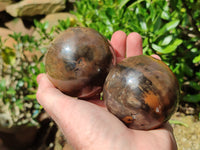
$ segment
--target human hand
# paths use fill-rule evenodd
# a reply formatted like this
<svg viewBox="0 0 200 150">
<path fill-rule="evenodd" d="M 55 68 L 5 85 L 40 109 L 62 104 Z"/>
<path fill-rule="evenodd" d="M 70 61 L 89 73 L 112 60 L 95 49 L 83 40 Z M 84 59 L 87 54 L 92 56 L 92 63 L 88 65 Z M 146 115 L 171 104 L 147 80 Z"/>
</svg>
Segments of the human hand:
<svg viewBox="0 0 200 150">
<path fill-rule="evenodd" d="M 45 74 L 40 74 L 37 79 L 39 85 L 37 93 L 37 98 L 38 102 L 42 105 L 47 112 L 58 125 L 62 131 L 68 141 L 75 149 L 88 150 L 120 150 L 124 149 L 129 150 L 137 149 L 142 150 L 146 149 L 151 150 L 161 150 L 173 150 L 177 149 L 176 143 L 174 138 L 172 129 L 169 123 L 164 124 L 161 128 L 153 130 L 146 131 L 129 129 L 117 118 L 106 109 L 102 101 L 98 99 L 87 100 L 89 101 L 78 100 L 72 97 L 65 95 L 53 86 L 54 85 L 50 82 Z M 142 40 L 140 35 L 136 33 L 132 33 L 127 36 L 124 32 L 120 31 L 116 31 L 113 35 L 111 39 L 111 43 L 116 53 L 117 59 L 117 63 L 124 59 L 125 56 L 128 57 L 142 54 Z M 158 58 L 158 56 L 153 56 Z"/>
</svg>

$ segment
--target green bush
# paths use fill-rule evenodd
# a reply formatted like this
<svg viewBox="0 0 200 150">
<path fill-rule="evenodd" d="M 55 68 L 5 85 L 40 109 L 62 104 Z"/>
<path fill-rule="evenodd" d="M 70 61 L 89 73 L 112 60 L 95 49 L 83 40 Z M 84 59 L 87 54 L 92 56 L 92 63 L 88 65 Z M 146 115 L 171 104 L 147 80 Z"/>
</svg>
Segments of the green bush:
<svg viewBox="0 0 200 150">
<path fill-rule="evenodd" d="M 44 71 L 44 65 L 41 61 L 41 58 L 38 58 L 37 55 L 33 55 L 31 59 L 26 57 L 28 56 L 23 52 L 28 51 L 37 51 L 39 47 L 38 42 L 34 38 L 27 35 L 21 35 L 21 33 L 15 33 L 9 36 L 14 39 L 16 43 L 13 48 L 7 47 L 4 46 L 4 41 L 0 40 L 0 50 L 1 58 L 0 58 L 3 63 L 1 63 L 0 98 L 1 102 L 2 100 L 5 105 L 8 105 L 12 120 L 12 125 L 8 123 L 8 126 L 18 125 L 25 124 L 30 124 L 34 125 L 38 123 L 34 120 L 38 115 L 40 113 L 41 107 L 36 101 L 36 95 L 35 97 L 37 85 L 36 78 L 39 73 Z M 18 115 L 22 113 L 24 115 Z"/>
<path fill-rule="evenodd" d="M 140 0 L 136 1 L 126 0 L 83 0 L 75 2 L 77 11 L 75 13 L 80 22 L 85 26 L 93 28 L 97 30 L 110 39 L 114 31 L 121 30 L 128 34 L 131 32 L 137 32 L 141 34 L 143 39 L 143 44 L 144 54 L 150 55 L 154 53 L 159 55 L 165 63 L 169 65 L 169 66 L 176 75 L 179 81 L 181 89 L 181 100 L 188 102 L 196 103 L 200 102 L 200 53 L 199 49 L 200 45 L 200 1 L 194 0 L 171 0 L 167 1 L 151 0 Z"/>
</svg>

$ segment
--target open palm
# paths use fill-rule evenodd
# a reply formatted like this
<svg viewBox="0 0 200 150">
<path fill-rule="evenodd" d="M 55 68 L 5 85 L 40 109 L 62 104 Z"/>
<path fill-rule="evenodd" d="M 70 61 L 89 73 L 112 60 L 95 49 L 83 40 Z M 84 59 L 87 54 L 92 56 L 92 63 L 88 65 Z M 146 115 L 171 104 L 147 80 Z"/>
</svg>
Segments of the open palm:
<svg viewBox="0 0 200 150">
<path fill-rule="evenodd" d="M 69 142 L 75 149 L 88 150 L 136 150 L 134 149 L 142 150 L 148 149 L 149 150 L 173 150 L 177 149 L 176 143 L 173 134 L 172 128 L 168 123 L 164 124 L 161 128 L 153 130 L 146 131 L 129 129 L 117 118 L 113 115 L 107 111 L 102 101 L 97 98 L 88 101 L 78 100 L 72 97 L 65 95 L 53 86 L 54 85 L 50 82 L 45 74 L 40 74 L 37 79 L 39 86 L 37 93 L 37 98 L 38 102 L 42 105 L 47 112 L 58 125 Z M 117 62 L 123 60 L 125 56 L 128 57 L 142 54 L 142 41 L 141 36 L 137 33 L 132 33 L 127 36 L 124 32 L 120 31 L 116 31 L 113 35 L 111 39 L 111 43 L 116 53 L 117 58 Z"/>
</svg>

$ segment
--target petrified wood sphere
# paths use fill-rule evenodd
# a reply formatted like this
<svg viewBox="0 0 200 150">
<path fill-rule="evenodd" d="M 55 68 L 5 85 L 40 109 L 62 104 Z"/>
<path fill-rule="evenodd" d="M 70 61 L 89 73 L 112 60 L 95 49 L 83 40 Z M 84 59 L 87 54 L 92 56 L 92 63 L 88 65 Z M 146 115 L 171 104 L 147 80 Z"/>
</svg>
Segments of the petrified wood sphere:
<svg viewBox="0 0 200 150">
<path fill-rule="evenodd" d="M 45 66 L 48 77 L 53 84 L 60 90 L 68 95 L 80 98 L 85 99 L 89 98 L 101 92 L 103 84 L 111 66 L 115 63 L 115 57 L 114 52 L 111 46 L 107 40 L 99 33 L 91 28 L 79 27 L 71 27 L 59 35 L 51 44 L 46 55 L 45 62 Z"/>
<path fill-rule="evenodd" d="M 175 111 L 177 107 L 179 94 L 179 86 L 176 78 L 168 66 L 161 61 L 149 56 L 141 55 L 124 59 L 123 61 L 116 65 L 116 67 L 112 68 L 106 79 L 103 92 L 104 96 L 105 103 L 109 111 L 115 115 L 126 124 L 129 128 L 147 130 L 156 128 L 160 126 L 170 118 Z"/>
</svg>

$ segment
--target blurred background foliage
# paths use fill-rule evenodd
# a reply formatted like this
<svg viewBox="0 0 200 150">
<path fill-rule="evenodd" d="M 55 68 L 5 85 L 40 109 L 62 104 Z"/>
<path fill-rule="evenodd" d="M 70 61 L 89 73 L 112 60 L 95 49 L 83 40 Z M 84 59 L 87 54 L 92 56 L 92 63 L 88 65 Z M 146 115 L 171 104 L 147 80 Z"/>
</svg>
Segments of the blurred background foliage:
<svg viewBox="0 0 200 150">
<path fill-rule="evenodd" d="M 0 98 L 4 104 L 8 104 L 13 118 L 15 118 L 17 124 L 22 124 L 29 123 L 34 124 L 35 120 L 41 111 L 41 106 L 37 103 L 35 93 L 36 95 L 37 85 L 36 78 L 38 74 L 45 71 L 43 60 L 47 47 L 54 37 L 54 33 L 58 33 L 66 29 L 71 26 L 76 26 L 80 25 L 93 28 L 103 34 L 106 38 L 110 39 L 113 33 L 118 30 L 124 31 L 127 35 L 132 32 L 138 32 L 143 37 L 143 44 L 144 54 L 148 55 L 155 54 L 159 55 L 166 64 L 170 67 L 177 77 L 180 83 L 181 95 L 181 102 L 194 103 L 199 106 L 200 100 L 200 0 L 170 0 L 166 1 L 154 0 L 139 0 L 135 1 L 131 0 L 83 0 L 75 2 L 74 10 L 70 12 L 77 16 L 77 22 L 70 22 L 70 19 L 60 20 L 59 25 L 55 26 L 49 31 L 47 31 L 48 23 L 49 22 L 41 23 L 35 19 L 34 24 L 37 31 L 41 38 L 25 35 L 18 33 L 9 36 L 16 41 L 14 48 L 4 46 L 4 42 L 0 37 Z M 30 112 L 30 114 L 26 116 L 21 116 L 17 115 L 16 111 L 21 112 Z M 33 54 L 31 61 L 24 53 L 28 51 Z M 33 52 L 38 51 L 41 53 L 40 57 Z M 22 122 L 18 120 L 24 120 Z"/>
</svg>

